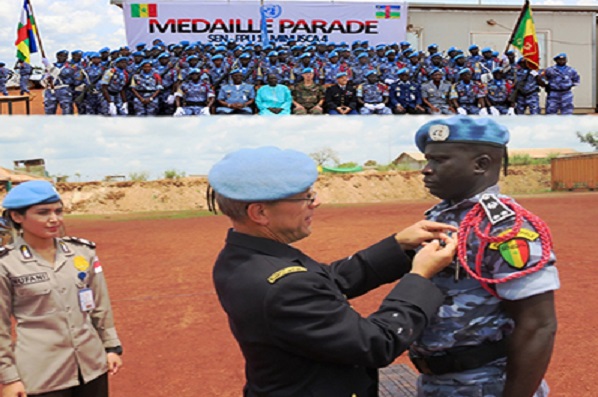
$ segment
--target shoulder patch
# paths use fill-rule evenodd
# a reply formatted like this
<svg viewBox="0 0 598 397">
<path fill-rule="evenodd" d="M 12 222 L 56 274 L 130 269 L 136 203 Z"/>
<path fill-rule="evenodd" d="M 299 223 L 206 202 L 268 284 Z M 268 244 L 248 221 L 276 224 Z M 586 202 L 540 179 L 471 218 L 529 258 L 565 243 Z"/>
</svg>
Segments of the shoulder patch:
<svg viewBox="0 0 598 397">
<path fill-rule="evenodd" d="M 96 244 L 93 242 L 85 239 L 69 236 L 64 236 L 66 237 L 62 237 L 62 240 L 74 243 L 74 244 L 83 245 L 87 246 L 91 248 L 96 248 Z"/>
<path fill-rule="evenodd" d="M 278 271 L 269 276 L 267 280 L 270 284 L 274 284 L 276 282 L 281 278 L 289 274 L 299 272 L 306 272 L 307 270 L 306 268 L 299 266 L 291 266 Z"/>
</svg>

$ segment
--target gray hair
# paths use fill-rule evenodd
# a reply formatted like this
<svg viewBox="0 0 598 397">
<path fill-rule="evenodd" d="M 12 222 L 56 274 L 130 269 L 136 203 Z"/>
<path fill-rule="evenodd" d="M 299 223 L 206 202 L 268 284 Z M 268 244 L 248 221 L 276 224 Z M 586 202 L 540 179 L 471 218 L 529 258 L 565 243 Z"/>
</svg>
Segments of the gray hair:
<svg viewBox="0 0 598 397">
<path fill-rule="evenodd" d="M 232 220 L 235 221 L 244 221 L 247 217 L 247 206 L 251 203 L 232 199 L 226 197 L 216 193 L 216 201 L 221 212 Z"/>
</svg>

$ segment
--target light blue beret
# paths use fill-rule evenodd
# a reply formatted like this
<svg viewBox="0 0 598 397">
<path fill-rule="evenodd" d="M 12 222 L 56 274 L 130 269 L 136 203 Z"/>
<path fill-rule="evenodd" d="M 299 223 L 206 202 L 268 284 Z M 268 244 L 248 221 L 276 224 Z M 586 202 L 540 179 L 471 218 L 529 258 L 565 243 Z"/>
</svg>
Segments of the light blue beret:
<svg viewBox="0 0 598 397">
<path fill-rule="evenodd" d="M 269 57 L 278 56 L 278 53 L 275 51 L 271 51 L 266 55 Z"/>
<path fill-rule="evenodd" d="M 110 52 L 110 49 L 107 47 L 105 47 L 103 48 L 98 51 L 99 53 Z"/>
<path fill-rule="evenodd" d="M 38 204 L 54 203 L 60 200 L 60 196 L 54 187 L 50 182 L 34 180 L 22 183 L 10 190 L 3 200 L 2 206 L 6 209 L 16 209 L 23 208 Z"/>
<path fill-rule="evenodd" d="M 302 74 L 311 73 L 315 72 L 314 71 L 313 68 L 307 67 L 309 68 L 305 68 L 302 70 Z"/>
<path fill-rule="evenodd" d="M 347 76 L 347 73 L 345 72 L 340 72 L 336 74 L 336 77 L 337 79 L 341 77 Z"/>
<path fill-rule="evenodd" d="M 201 72 L 202 71 L 198 68 L 190 68 L 189 73 L 189 75 L 194 74 L 200 74 Z"/>
<path fill-rule="evenodd" d="M 431 55 L 431 58 L 440 57 L 441 57 L 441 54 L 437 53 L 435 53 Z"/>
<path fill-rule="evenodd" d="M 144 52 L 140 51 L 136 51 L 132 53 L 132 56 L 139 56 L 143 57 L 145 56 Z"/>
<path fill-rule="evenodd" d="M 484 47 L 481 52 L 483 53 L 488 52 L 492 52 L 493 50 L 489 47 Z"/>
<path fill-rule="evenodd" d="M 492 54 L 492 56 L 497 57 L 499 56 L 499 52 L 497 51 L 493 51 Z"/>
<path fill-rule="evenodd" d="M 377 75 L 377 74 L 376 70 L 370 70 L 366 72 L 365 75 L 367 77 L 374 74 Z"/>
<path fill-rule="evenodd" d="M 379 44 L 374 47 L 378 50 L 379 49 L 385 49 L 386 47 L 386 45 L 384 44 Z"/>
<path fill-rule="evenodd" d="M 473 44 L 469 46 L 468 50 L 470 50 L 470 51 L 474 49 L 478 49 L 479 47 L 475 44 Z"/>
<path fill-rule="evenodd" d="M 239 58 L 242 59 L 246 59 L 251 57 L 251 55 L 247 53 L 244 53 L 240 55 Z"/>
<path fill-rule="evenodd" d="M 152 62 L 149 60 L 145 60 L 141 62 L 140 67 L 142 67 L 147 64 L 152 65 Z"/>
<path fill-rule="evenodd" d="M 443 73 L 443 72 L 440 68 L 436 67 L 437 68 L 433 68 L 430 72 L 430 76 L 431 76 L 436 73 Z"/>
<path fill-rule="evenodd" d="M 558 54 L 553 58 L 554 60 L 561 59 L 561 58 L 566 59 L 567 57 L 566 53 L 560 53 Z"/>
<path fill-rule="evenodd" d="M 456 61 L 457 60 L 462 58 L 466 58 L 465 57 L 463 54 L 459 54 L 457 55 L 452 59 Z"/>
<path fill-rule="evenodd" d="M 181 41 L 180 40 L 180 44 L 183 46 L 187 46 L 191 43 L 189 41 L 185 40 Z"/>
<path fill-rule="evenodd" d="M 199 59 L 198 56 L 194 55 L 190 55 L 192 56 L 187 57 L 187 60 L 188 62 L 192 60 L 197 60 Z"/>
<path fill-rule="evenodd" d="M 223 56 L 220 54 L 216 54 L 218 55 L 215 55 L 211 58 L 214 62 L 214 60 L 223 59 Z"/>
<path fill-rule="evenodd" d="M 299 58 L 299 59 L 310 58 L 311 58 L 311 55 L 309 53 L 306 53 L 302 54 Z"/>
<path fill-rule="evenodd" d="M 431 142 L 438 143 L 446 142 L 465 143 L 480 143 L 503 147 L 509 142 L 509 132 L 506 127 L 495 122 L 492 118 L 484 117 L 474 117 L 460 115 L 451 117 L 433 120 L 426 123 L 419 128 L 415 136 L 416 147 L 423 153 L 427 144 Z"/>
<path fill-rule="evenodd" d="M 366 57 L 368 57 L 368 54 L 366 53 L 362 53 L 356 58 L 360 59 Z"/>
<path fill-rule="evenodd" d="M 236 68 L 230 71 L 230 75 L 233 75 L 238 73 L 242 73 L 242 71 L 240 69 Z"/>
<path fill-rule="evenodd" d="M 336 51 L 332 51 L 328 54 L 328 58 L 337 57 L 339 56 L 337 52 Z"/>
<path fill-rule="evenodd" d="M 114 62 L 115 64 L 119 64 L 118 63 L 123 61 L 128 62 L 128 58 L 126 57 L 121 57 L 123 56 L 116 58 Z"/>
<path fill-rule="evenodd" d="M 501 67 L 497 67 L 493 69 L 492 68 L 492 73 L 502 72 L 503 71 Z"/>
<path fill-rule="evenodd" d="M 385 52 L 385 56 L 387 57 L 391 54 L 396 54 L 395 50 L 391 50 L 393 49 L 389 50 Z"/>
<path fill-rule="evenodd" d="M 217 193 L 227 198 L 246 202 L 265 201 L 272 201 L 286 198 L 307 190 L 316 181 L 318 174 L 315 162 L 305 154 L 291 149 L 283 150 L 276 147 L 269 146 L 252 149 L 242 149 L 227 155 L 213 166 L 209 172 L 208 177 L 209 183 Z"/>
<path fill-rule="evenodd" d="M 157 58 L 158 60 L 161 59 L 166 58 L 170 58 L 170 54 L 166 53 L 164 53 L 160 54 Z"/>
<path fill-rule="evenodd" d="M 93 52 L 89 54 L 89 57 L 90 59 L 95 58 L 101 58 L 101 55 L 100 54 L 96 52 Z"/>
<path fill-rule="evenodd" d="M 57 57 L 59 55 L 67 55 L 70 53 L 66 50 L 61 50 L 56 53 Z"/>
<path fill-rule="evenodd" d="M 447 53 L 449 53 L 453 51 L 456 51 L 457 49 L 456 47 L 452 46 L 447 50 Z"/>
<path fill-rule="evenodd" d="M 146 43 L 141 42 L 137 44 L 136 43 L 136 48 L 142 47 L 142 48 L 146 46 Z"/>
<path fill-rule="evenodd" d="M 410 73 L 410 70 L 408 68 L 404 67 L 405 68 L 401 68 L 397 73 L 397 75 L 401 75 Z"/>
<path fill-rule="evenodd" d="M 438 45 L 436 44 L 431 44 L 426 48 L 430 49 L 434 48 L 438 48 Z"/>
<path fill-rule="evenodd" d="M 458 73 L 460 75 L 462 75 L 466 73 L 470 73 L 471 75 L 471 70 L 469 68 L 463 67 L 465 68 L 460 69 Z"/>
<path fill-rule="evenodd" d="M 509 50 L 504 53 L 507 55 L 515 55 L 515 52 L 513 50 Z"/>
<path fill-rule="evenodd" d="M 411 44 L 410 42 L 406 41 L 401 41 L 400 44 L 402 46 L 410 46 Z"/>
<path fill-rule="evenodd" d="M 83 54 L 83 51 L 78 49 L 71 52 L 72 55 L 77 54 Z"/>
</svg>

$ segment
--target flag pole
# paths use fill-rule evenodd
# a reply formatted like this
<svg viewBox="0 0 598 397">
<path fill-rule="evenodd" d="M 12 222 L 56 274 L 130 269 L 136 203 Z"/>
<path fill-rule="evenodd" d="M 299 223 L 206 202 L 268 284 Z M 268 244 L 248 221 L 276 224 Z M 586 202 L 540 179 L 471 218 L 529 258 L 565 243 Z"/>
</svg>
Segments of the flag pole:
<svg viewBox="0 0 598 397">
<path fill-rule="evenodd" d="M 506 53 L 509 49 L 509 48 L 518 29 L 525 12 L 529 7 L 529 0 L 525 0 L 524 6 L 523 6 L 517 21 L 515 25 L 515 27 L 507 43 L 504 53 Z"/>
<path fill-rule="evenodd" d="M 32 0 L 28 0 L 28 2 L 31 12 L 32 17 L 35 22 L 35 32 L 37 39 L 39 43 L 40 50 L 42 57 L 42 59 L 46 57 L 41 38 L 39 31 L 39 26 L 36 19 L 31 1 Z"/>
</svg>

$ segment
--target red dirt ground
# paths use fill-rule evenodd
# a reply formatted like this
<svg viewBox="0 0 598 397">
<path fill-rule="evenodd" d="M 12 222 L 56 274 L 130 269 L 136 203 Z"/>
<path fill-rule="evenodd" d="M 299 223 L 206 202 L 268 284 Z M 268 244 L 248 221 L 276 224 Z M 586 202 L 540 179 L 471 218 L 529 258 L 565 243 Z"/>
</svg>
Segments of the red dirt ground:
<svg viewBox="0 0 598 397">
<path fill-rule="evenodd" d="M 95 221 L 74 219 L 68 220 L 68 233 L 96 241 L 99 246 L 99 255 L 108 279 L 118 330 L 125 349 L 123 371 L 111 379 L 112 396 L 143 397 L 174 396 L 181 397 L 240 396 L 243 383 L 243 359 L 229 330 L 225 316 L 219 305 L 211 280 L 212 265 L 221 247 L 229 224 L 223 215 L 199 218 L 173 220 Z M 594 312 L 598 306 L 597 273 L 591 266 L 596 264 L 594 239 L 598 232 L 598 193 L 573 193 L 520 198 L 521 203 L 547 221 L 553 232 L 562 285 L 556 296 L 559 321 L 557 344 L 547 377 L 554 396 L 596 396 L 597 371 L 598 319 Z M 320 261 L 330 261 L 350 254 L 420 219 L 422 212 L 434 202 L 401 203 L 319 208 L 315 216 L 313 235 L 296 245 Z M 386 286 L 352 302 L 363 315 L 374 311 L 389 287 Z M 402 356 L 397 362 L 408 362 Z"/>
</svg>

